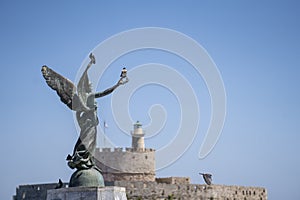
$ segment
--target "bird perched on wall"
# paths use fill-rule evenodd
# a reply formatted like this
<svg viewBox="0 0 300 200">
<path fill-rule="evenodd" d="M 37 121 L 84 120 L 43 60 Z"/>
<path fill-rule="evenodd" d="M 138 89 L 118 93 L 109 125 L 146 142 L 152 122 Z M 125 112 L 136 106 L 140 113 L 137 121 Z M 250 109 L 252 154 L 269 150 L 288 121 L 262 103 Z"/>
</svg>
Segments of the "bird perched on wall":
<svg viewBox="0 0 300 200">
<path fill-rule="evenodd" d="M 59 179 L 59 181 L 56 186 L 55 189 L 58 189 L 63 187 L 63 183 L 61 179 Z"/>
<path fill-rule="evenodd" d="M 124 66 L 123 69 L 122 69 L 120 77 L 125 78 L 127 75 L 127 70 Z"/>
<path fill-rule="evenodd" d="M 212 174 L 204 173 L 200 173 L 199 172 L 200 176 L 201 174 L 204 180 L 207 185 L 211 185 L 212 181 Z"/>
</svg>

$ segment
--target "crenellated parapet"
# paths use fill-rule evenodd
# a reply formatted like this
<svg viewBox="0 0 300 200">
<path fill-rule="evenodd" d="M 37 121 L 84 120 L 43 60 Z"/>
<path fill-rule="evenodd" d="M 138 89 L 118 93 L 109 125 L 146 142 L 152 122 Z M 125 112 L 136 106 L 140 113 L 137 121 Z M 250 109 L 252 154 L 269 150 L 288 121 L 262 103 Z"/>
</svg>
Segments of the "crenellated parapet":
<svg viewBox="0 0 300 200">
<path fill-rule="evenodd" d="M 115 147 L 117 148 L 97 148 L 96 151 L 101 152 L 137 152 L 142 153 L 151 152 L 155 152 L 155 149 L 149 148 L 142 149 L 136 148 L 127 148 L 129 147 L 124 148 L 120 147 Z"/>
</svg>

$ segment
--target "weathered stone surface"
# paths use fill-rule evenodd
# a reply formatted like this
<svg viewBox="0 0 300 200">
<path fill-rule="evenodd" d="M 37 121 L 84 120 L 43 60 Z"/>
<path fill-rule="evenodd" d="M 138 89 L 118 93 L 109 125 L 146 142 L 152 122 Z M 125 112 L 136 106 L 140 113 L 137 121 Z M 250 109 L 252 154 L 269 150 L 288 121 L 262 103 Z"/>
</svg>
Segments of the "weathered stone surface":
<svg viewBox="0 0 300 200">
<path fill-rule="evenodd" d="M 185 200 L 183 199 L 191 200 L 195 199 L 199 200 L 238 200 L 242 199 L 253 200 L 267 200 L 267 189 L 260 187 L 230 186 L 226 185 L 214 185 L 184 184 L 172 184 L 152 182 L 134 181 L 133 182 L 127 181 L 116 181 L 108 184 L 106 181 L 106 185 L 123 187 L 126 188 L 126 192 L 128 200 L 142 199 L 146 200 L 167 199 L 178 199 Z M 16 195 L 14 196 L 14 200 L 46 200 L 47 189 L 53 190 L 56 184 L 39 184 L 35 185 L 22 185 L 17 188 Z M 85 187 L 74 187 L 72 188 L 64 188 L 72 191 L 72 189 L 81 188 Z M 62 189 L 58 189 L 55 191 L 64 190 Z M 66 187 L 65 183 L 63 187 Z M 104 187 L 107 188 L 112 188 L 110 187 Z"/>
<path fill-rule="evenodd" d="M 176 184 L 190 184 L 190 178 L 188 177 L 166 177 L 162 178 L 157 178 L 154 180 L 158 183 Z"/>
<path fill-rule="evenodd" d="M 126 149 L 120 148 L 106 148 L 98 149 L 97 147 L 95 154 L 96 166 L 101 169 L 105 181 L 125 180 L 130 181 L 155 181 L 155 150 L 146 148 L 142 150 L 141 149 L 125 148 Z"/>
<path fill-rule="evenodd" d="M 127 200 L 125 188 L 121 187 L 107 187 L 103 188 L 95 187 L 74 187 L 72 188 L 66 188 L 50 190 L 47 191 L 47 199 L 45 200 L 83 200 L 81 199 L 88 200 Z"/>
<path fill-rule="evenodd" d="M 53 189 L 56 187 L 57 183 L 46 183 L 48 184 L 43 184 L 25 185 L 21 185 L 16 188 L 16 195 L 13 196 L 13 200 L 45 200 L 47 195 L 47 190 L 52 189 Z M 68 185 L 65 183 L 64 182 L 63 187 L 65 187 Z"/>
<path fill-rule="evenodd" d="M 194 199 L 209 200 L 218 200 L 222 199 L 227 200 L 238 200 L 242 199 L 253 200 L 267 200 L 267 192 L 265 188 L 259 187 L 230 186 L 226 185 L 211 185 L 189 184 L 171 184 L 167 183 L 147 182 L 142 182 L 136 181 L 132 182 L 124 181 L 115 181 L 113 184 L 116 186 L 121 186 L 126 188 L 127 198 L 130 200 L 136 200 L 141 199 L 145 200 L 162 199 L 173 199 L 190 200 Z"/>
</svg>

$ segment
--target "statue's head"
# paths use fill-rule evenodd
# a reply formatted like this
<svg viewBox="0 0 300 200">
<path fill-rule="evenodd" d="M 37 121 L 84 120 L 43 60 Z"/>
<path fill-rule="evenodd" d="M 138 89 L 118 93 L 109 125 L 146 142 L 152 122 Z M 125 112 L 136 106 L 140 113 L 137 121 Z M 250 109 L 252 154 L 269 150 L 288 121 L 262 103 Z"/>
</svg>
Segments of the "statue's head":
<svg viewBox="0 0 300 200">
<path fill-rule="evenodd" d="M 96 95 L 92 94 L 88 96 L 86 104 L 88 108 L 89 107 L 91 109 L 97 109 L 97 102 L 95 100 L 95 96 Z"/>
</svg>

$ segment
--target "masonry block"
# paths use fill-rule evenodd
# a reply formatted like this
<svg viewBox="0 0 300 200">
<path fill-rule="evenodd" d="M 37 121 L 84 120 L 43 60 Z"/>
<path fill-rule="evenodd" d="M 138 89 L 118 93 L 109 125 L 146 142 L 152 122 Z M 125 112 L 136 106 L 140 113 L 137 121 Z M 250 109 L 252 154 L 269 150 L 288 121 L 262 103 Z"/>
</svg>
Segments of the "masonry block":
<svg viewBox="0 0 300 200">
<path fill-rule="evenodd" d="M 110 187 L 75 187 L 56 189 L 48 190 L 47 193 L 47 200 L 83 200 L 81 199 L 88 200 L 127 200 L 126 195 L 126 191 L 124 187 L 119 187 L 114 186 Z"/>
</svg>

